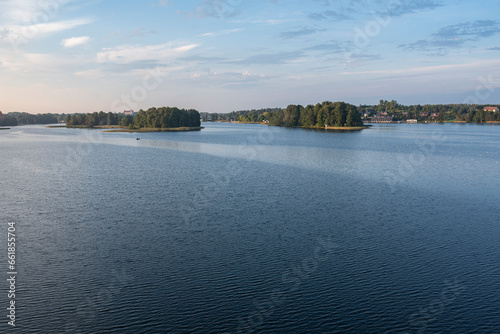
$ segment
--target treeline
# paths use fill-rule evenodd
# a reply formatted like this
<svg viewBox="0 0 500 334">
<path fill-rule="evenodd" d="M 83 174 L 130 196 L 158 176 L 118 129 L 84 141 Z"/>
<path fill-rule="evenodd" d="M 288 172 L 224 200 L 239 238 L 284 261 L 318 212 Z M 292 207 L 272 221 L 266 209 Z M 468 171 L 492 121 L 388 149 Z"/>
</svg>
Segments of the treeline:
<svg viewBox="0 0 500 334">
<path fill-rule="evenodd" d="M 175 107 L 163 107 L 161 108 L 151 108 L 145 111 L 141 109 L 135 116 L 131 116 L 122 114 L 98 112 L 83 114 L 78 114 L 68 115 L 66 119 L 66 125 L 69 127 L 84 127 L 107 126 L 119 126 L 128 127 L 132 129 L 147 128 L 166 128 L 189 127 L 200 127 L 200 115 L 198 111 L 192 110 L 179 109 Z"/>
<path fill-rule="evenodd" d="M 82 114 L 76 114 L 68 115 L 65 120 L 68 127 L 85 127 L 106 126 L 110 126 L 117 125 L 127 127 L 133 123 L 133 117 L 115 113 L 110 112 L 106 113 L 102 111 L 97 112 Z"/>
<path fill-rule="evenodd" d="M 266 119 L 271 125 L 275 125 L 289 127 L 316 127 L 321 128 L 326 126 L 333 127 L 353 127 L 362 126 L 363 122 L 356 106 L 343 102 L 334 102 L 327 101 L 314 105 L 308 105 L 304 107 L 300 105 L 290 105 L 285 109 L 269 113 Z"/>
<path fill-rule="evenodd" d="M 192 109 L 188 110 L 184 109 L 179 109 L 175 107 L 163 107 L 161 108 L 151 108 L 145 111 L 144 110 L 140 110 L 133 120 L 133 124 L 134 128 L 165 128 L 188 127 L 200 127 L 200 113 L 197 111 Z"/>
<path fill-rule="evenodd" d="M 278 108 L 272 108 L 235 111 L 227 114 L 203 114 L 203 121 L 228 121 L 266 123 L 276 126 L 322 128 L 326 126 L 333 127 L 354 127 L 363 125 L 362 119 L 357 107 L 351 104 L 343 102 L 334 102 L 327 101 L 314 105 L 308 105 L 304 107 L 301 105 L 289 105 L 286 109 Z"/>
<path fill-rule="evenodd" d="M 439 122 L 452 121 L 472 123 L 483 123 L 493 121 L 500 121 L 500 113 L 496 112 L 484 111 L 484 108 L 488 106 L 495 107 L 500 107 L 500 105 L 478 105 L 456 104 L 422 105 L 403 105 L 394 100 L 390 101 L 384 100 L 380 100 L 378 105 L 361 105 L 357 108 L 365 118 L 380 116 L 384 116 L 393 117 L 395 121 L 411 119 L 416 119 L 419 121 L 435 121 Z"/>
<path fill-rule="evenodd" d="M 339 126 L 345 120 L 345 125 L 362 124 L 363 120 L 369 121 L 373 117 L 392 117 L 394 121 L 404 121 L 410 119 L 415 119 L 422 122 L 426 121 L 435 122 L 460 122 L 475 123 L 500 122 L 500 112 L 487 111 L 483 109 L 488 106 L 500 108 L 500 105 L 478 105 L 456 104 L 422 105 L 403 105 L 394 100 L 380 100 L 378 105 L 361 105 L 357 107 L 340 102 L 333 103 L 329 102 L 314 105 L 309 105 L 305 107 L 292 105 L 284 109 L 280 108 L 235 111 L 227 114 L 203 114 L 203 121 L 217 121 L 264 122 L 275 125 L 288 126 L 321 127 L 326 125 L 333 126 Z M 345 112 L 348 108 L 351 112 L 349 120 Z M 335 116 L 334 108 L 339 108 L 336 114 L 345 116 Z M 354 107 L 358 111 L 359 115 L 354 114 Z M 344 112 L 340 113 L 343 108 Z"/>
<path fill-rule="evenodd" d="M 202 121 L 223 121 L 230 122 L 228 121 L 251 122 L 263 122 L 267 118 L 270 113 L 276 112 L 282 110 L 282 108 L 265 108 L 261 109 L 243 110 L 238 111 L 234 111 L 230 113 L 225 114 L 211 113 L 202 113 Z"/>
<path fill-rule="evenodd" d="M 24 125 L 47 124 L 52 124 L 57 123 L 61 120 L 63 120 L 65 115 L 51 114 L 32 114 L 20 112 L 12 112 L 0 116 L 0 126 L 11 126 Z"/>
<path fill-rule="evenodd" d="M 500 122 L 500 112 L 484 111 L 484 108 L 478 109 L 468 111 L 458 112 L 455 120 L 459 122 L 474 123 Z"/>
</svg>

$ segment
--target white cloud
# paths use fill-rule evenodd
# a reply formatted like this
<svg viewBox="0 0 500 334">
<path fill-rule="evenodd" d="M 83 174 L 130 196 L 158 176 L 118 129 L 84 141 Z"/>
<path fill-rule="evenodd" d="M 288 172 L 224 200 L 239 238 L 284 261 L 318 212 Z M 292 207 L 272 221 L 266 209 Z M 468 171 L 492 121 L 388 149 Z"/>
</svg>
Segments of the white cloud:
<svg viewBox="0 0 500 334">
<path fill-rule="evenodd" d="M 80 71 L 75 72 L 74 75 L 87 79 L 97 79 L 105 77 L 109 78 L 110 76 L 123 78 L 124 77 L 134 77 L 139 79 L 143 79 L 146 77 L 165 77 L 173 72 L 180 71 L 186 68 L 185 67 L 179 66 L 157 66 L 153 68 L 141 69 L 131 69 L 118 72 L 109 72 L 104 65 L 97 69 L 92 69 Z"/>
<path fill-rule="evenodd" d="M 462 72 L 469 70 L 473 72 L 490 68 L 493 66 L 497 66 L 500 64 L 500 60 L 496 59 L 492 59 L 494 60 L 479 61 L 467 63 L 442 65 L 419 67 L 398 69 L 382 70 L 365 71 L 357 72 L 344 72 L 339 74 L 344 75 L 401 75 L 420 74 L 424 73 L 429 74 L 433 74 L 445 72 L 455 72 L 458 70 L 462 70 Z"/>
<path fill-rule="evenodd" d="M 197 44 L 191 44 L 180 46 L 175 46 L 170 43 L 165 44 L 151 45 L 143 46 L 137 45 L 133 46 L 129 45 L 124 45 L 113 48 L 106 48 L 97 54 L 97 61 L 100 63 L 107 63 L 128 64 L 134 62 L 146 61 L 159 62 L 167 60 L 175 56 L 180 55 L 197 47 Z"/>
<path fill-rule="evenodd" d="M 238 28 L 236 29 L 232 29 L 226 30 L 219 32 L 211 32 L 205 33 L 200 36 L 204 37 L 212 37 L 226 35 L 239 32 L 243 30 Z"/>
<path fill-rule="evenodd" d="M 87 70 L 75 72 L 75 75 L 81 77 L 89 79 L 96 79 L 101 78 L 105 76 L 105 73 L 99 69 L 90 69 L 92 70 Z"/>
<path fill-rule="evenodd" d="M 67 48 L 70 48 L 88 43 L 90 41 L 90 37 L 86 36 L 82 36 L 80 37 L 74 37 L 67 39 L 62 40 L 61 45 Z"/>
<path fill-rule="evenodd" d="M 46 34 L 68 30 L 79 26 L 88 24 L 92 22 L 90 19 L 76 19 L 72 20 L 69 20 L 45 23 L 36 24 L 30 25 L 22 25 L 0 26 L 0 31 L 4 31 L 0 37 L 5 40 L 16 41 L 23 41 L 31 39 Z"/>
<path fill-rule="evenodd" d="M 74 0 L 39 1 L 41 0 L 17 0 L 15 1 L 4 1 L 1 3 L 2 9 L 2 15 L 8 22 L 16 24 L 28 24 L 33 25 L 47 22 L 53 19 L 57 14 L 61 6 L 73 1 Z"/>
<path fill-rule="evenodd" d="M 81 57 L 75 58 L 68 58 L 60 57 L 55 55 L 38 53 L 15 53 L 11 51 L 3 53 L 0 56 L 2 63 L 2 68 L 9 71 L 15 72 L 21 75 L 30 73 L 30 75 L 33 73 L 64 73 L 78 67 L 87 62 L 87 60 Z"/>
</svg>

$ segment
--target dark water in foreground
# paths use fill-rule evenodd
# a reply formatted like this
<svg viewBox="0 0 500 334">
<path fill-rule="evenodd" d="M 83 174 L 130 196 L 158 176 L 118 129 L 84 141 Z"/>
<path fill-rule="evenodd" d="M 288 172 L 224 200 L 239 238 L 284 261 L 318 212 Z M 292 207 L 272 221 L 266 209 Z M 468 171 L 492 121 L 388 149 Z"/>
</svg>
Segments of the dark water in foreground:
<svg viewBox="0 0 500 334">
<path fill-rule="evenodd" d="M 16 330 L 20 333 L 306 333 L 500 333 L 500 127 L 472 125 L 389 125 L 353 133 L 330 133 L 252 125 L 207 124 L 202 132 L 139 134 L 113 134 L 90 130 L 19 127 L 0 132 L 1 180 L 0 228 L 3 277 L 7 278 L 7 223 L 17 223 Z M 7 293 L 2 293 L 0 333 L 7 332 Z M 5 278 L 0 289 L 8 290 Z"/>
</svg>

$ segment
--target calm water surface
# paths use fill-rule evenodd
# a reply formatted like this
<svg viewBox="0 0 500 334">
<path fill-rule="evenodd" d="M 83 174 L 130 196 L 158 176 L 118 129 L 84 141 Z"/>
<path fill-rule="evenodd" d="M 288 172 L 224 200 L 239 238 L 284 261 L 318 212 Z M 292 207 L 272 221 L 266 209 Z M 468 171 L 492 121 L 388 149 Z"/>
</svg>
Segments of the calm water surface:
<svg viewBox="0 0 500 334">
<path fill-rule="evenodd" d="M 21 333 L 461 333 L 500 333 L 500 126 L 464 125 L 386 125 L 352 133 L 315 131 L 248 125 L 206 123 L 204 131 L 180 133 L 103 133 L 97 130 L 49 129 L 42 126 L 16 127 L 0 133 L 1 179 L 0 229 L 2 254 L 6 254 L 7 222 L 16 221 L 18 268 L 16 302 L 16 329 Z M 4 313 L 0 332 L 7 332 L 7 295 L 1 296 Z"/>
</svg>

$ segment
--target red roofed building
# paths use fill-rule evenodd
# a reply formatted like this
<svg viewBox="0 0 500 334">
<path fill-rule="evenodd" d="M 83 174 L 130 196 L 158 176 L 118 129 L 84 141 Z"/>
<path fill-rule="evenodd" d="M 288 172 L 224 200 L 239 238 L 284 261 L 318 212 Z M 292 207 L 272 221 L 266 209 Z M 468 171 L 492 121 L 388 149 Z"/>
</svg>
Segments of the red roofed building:
<svg viewBox="0 0 500 334">
<path fill-rule="evenodd" d="M 482 110 L 492 112 L 498 112 L 499 110 L 499 108 L 495 107 L 486 107 Z"/>
</svg>

